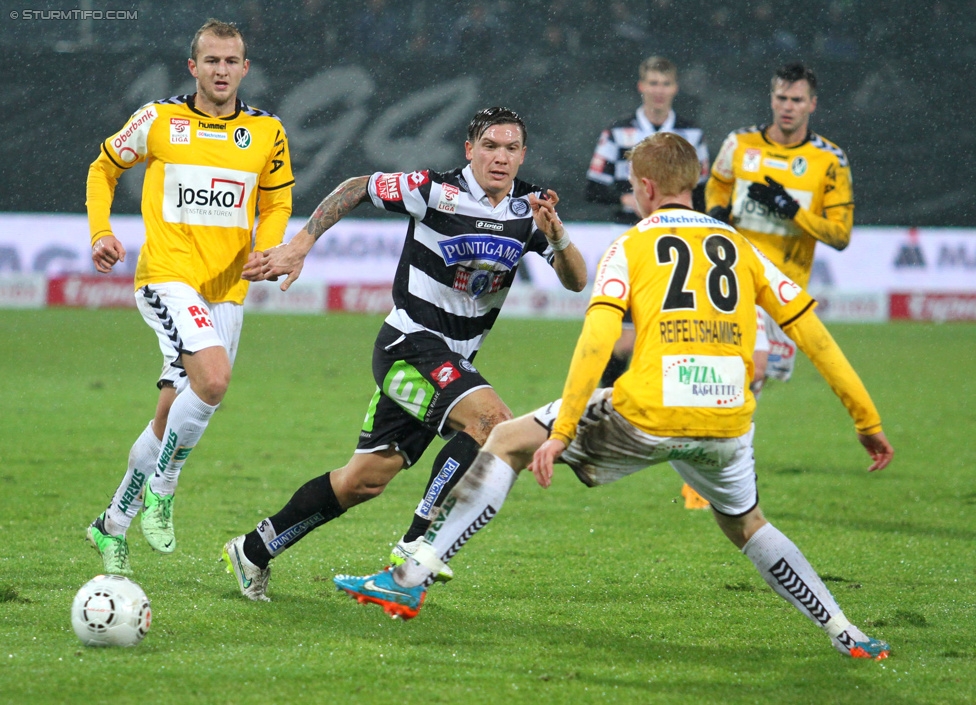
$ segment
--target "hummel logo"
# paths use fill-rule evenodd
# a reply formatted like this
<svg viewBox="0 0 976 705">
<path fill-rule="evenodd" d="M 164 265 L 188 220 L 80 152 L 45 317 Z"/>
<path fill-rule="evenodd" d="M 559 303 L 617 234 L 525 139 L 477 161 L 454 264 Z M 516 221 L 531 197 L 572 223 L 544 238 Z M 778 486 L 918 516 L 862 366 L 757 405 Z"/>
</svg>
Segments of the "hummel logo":
<svg viewBox="0 0 976 705">
<path fill-rule="evenodd" d="M 234 551 L 238 569 L 242 584 L 245 589 L 249 588 L 252 584 L 252 580 L 247 578 L 245 574 L 243 565 L 242 565 L 239 548 L 234 545 Z"/>
</svg>

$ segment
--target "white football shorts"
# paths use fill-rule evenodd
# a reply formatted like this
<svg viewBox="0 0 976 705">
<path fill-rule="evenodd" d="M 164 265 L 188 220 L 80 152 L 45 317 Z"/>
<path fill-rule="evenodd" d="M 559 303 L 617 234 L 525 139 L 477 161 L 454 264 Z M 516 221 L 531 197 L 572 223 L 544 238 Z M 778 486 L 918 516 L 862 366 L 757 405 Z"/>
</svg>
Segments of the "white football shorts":
<svg viewBox="0 0 976 705">
<path fill-rule="evenodd" d="M 638 429 L 612 408 L 612 388 L 595 390 L 577 427 L 577 435 L 560 457 L 560 461 L 569 465 L 584 484 L 591 486 L 608 484 L 652 465 L 668 462 L 688 484 L 707 500 L 717 512 L 730 516 L 742 516 L 757 506 L 758 496 L 752 443 L 754 426 L 746 434 L 733 438 L 685 438 L 653 436 Z M 550 431 L 558 413 L 561 399 L 535 411 L 535 420 Z"/>
<path fill-rule="evenodd" d="M 768 352 L 768 358 L 766 372 L 767 377 L 777 379 L 785 382 L 791 378 L 795 363 L 797 348 L 796 344 L 790 339 L 764 309 L 757 305 L 757 330 L 755 350 Z"/>
<path fill-rule="evenodd" d="M 230 302 L 211 304 L 189 285 L 177 282 L 144 285 L 135 292 L 137 306 L 147 324 L 156 332 L 163 359 L 162 371 L 157 386 L 174 386 L 179 393 L 188 383 L 182 360 L 183 353 L 191 354 L 209 347 L 220 346 L 225 347 L 232 366 L 236 356 L 243 320 L 243 306 Z"/>
</svg>

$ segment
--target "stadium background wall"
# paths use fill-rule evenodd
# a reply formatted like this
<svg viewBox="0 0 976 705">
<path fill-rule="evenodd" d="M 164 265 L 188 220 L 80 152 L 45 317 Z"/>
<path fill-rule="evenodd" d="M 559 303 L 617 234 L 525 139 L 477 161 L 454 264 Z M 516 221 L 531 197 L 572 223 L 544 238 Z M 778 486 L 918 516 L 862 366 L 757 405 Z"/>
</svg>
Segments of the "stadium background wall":
<svg viewBox="0 0 976 705">
<path fill-rule="evenodd" d="M 10 20 L 11 2 L 0 2 L 0 93 L 3 97 L 0 212 L 84 212 L 85 176 L 103 138 L 120 128 L 130 114 L 147 101 L 193 90 L 186 66 L 188 40 L 209 14 L 239 22 L 250 40 L 252 69 L 240 92 L 247 102 L 281 115 L 289 134 L 296 177 L 295 216 L 309 214 L 323 195 L 344 178 L 379 170 L 446 169 L 462 161 L 464 128 L 476 108 L 505 104 L 523 113 L 529 128 L 529 152 L 522 176 L 555 189 L 562 195 L 561 216 L 571 220 L 604 220 L 610 213 L 583 200 L 584 173 L 600 130 L 613 119 L 637 109 L 636 65 L 654 52 L 672 57 L 681 69 L 681 91 L 674 107 L 702 124 L 713 156 L 728 131 L 768 119 L 768 80 L 774 67 L 790 59 L 806 60 L 820 76 L 820 104 L 811 125 L 847 151 L 854 169 L 858 225 L 972 226 L 976 220 L 970 185 L 976 175 L 976 133 L 969 126 L 976 102 L 964 68 L 975 60 L 974 18 L 951 17 L 926 3 L 888 2 L 883 18 L 856 3 L 809 4 L 760 23 L 766 2 L 725 8 L 703 2 L 494 2 L 383 3 L 317 2 L 278 5 L 262 2 L 213 4 L 202 12 L 196 5 L 179 1 L 158 9 L 145 2 L 132 4 L 136 17 L 120 22 Z M 120 183 L 114 211 L 138 213 L 140 174 L 135 170 Z"/>
</svg>

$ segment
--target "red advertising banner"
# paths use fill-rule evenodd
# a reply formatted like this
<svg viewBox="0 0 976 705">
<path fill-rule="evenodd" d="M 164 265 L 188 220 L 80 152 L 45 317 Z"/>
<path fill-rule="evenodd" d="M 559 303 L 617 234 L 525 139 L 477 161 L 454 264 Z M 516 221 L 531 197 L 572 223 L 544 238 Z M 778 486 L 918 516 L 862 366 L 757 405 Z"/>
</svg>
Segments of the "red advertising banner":
<svg viewBox="0 0 976 705">
<path fill-rule="evenodd" d="M 890 298 L 890 319 L 895 320 L 956 321 L 976 321 L 976 292 L 960 293 L 891 293 Z"/>
<path fill-rule="evenodd" d="M 392 284 L 346 284 L 328 285 L 327 290 L 327 311 L 338 311 L 368 313 L 387 313 L 393 308 L 392 289 Z"/>
<path fill-rule="evenodd" d="M 136 307 L 133 280 L 127 277 L 80 275 L 70 275 L 49 278 L 48 282 L 47 295 L 47 305 L 92 308 L 132 308 Z"/>
</svg>

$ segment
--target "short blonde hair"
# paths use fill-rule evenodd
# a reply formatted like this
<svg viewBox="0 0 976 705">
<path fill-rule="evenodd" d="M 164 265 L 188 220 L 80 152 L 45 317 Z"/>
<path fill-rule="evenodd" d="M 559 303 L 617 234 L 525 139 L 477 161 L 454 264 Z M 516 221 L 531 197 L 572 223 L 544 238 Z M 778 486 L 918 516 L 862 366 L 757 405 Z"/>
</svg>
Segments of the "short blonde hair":
<svg viewBox="0 0 976 705">
<path fill-rule="evenodd" d="M 211 18 L 206 23 L 197 30 L 191 42 L 190 57 L 196 62 L 200 39 L 203 34 L 210 34 L 221 39 L 238 37 L 242 41 L 243 53 L 242 59 L 247 60 L 247 44 L 239 28 L 233 23 L 227 23 Z"/>
<path fill-rule="evenodd" d="M 639 67 L 639 80 L 644 81 L 647 73 L 652 72 L 660 73 L 668 76 L 676 81 L 677 79 L 677 69 L 676 65 L 666 58 L 659 56 L 651 56 L 642 61 Z"/>
<path fill-rule="evenodd" d="M 675 196 L 694 189 L 698 182 L 701 171 L 701 165 L 695 148 L 685 139 L 674 133 L 659 132 L 644 139 L 629 152 L 628 156 L 633 174 L 639 178 L 647 178 L 655 182 L 664 196 Z"/>
</svg>

